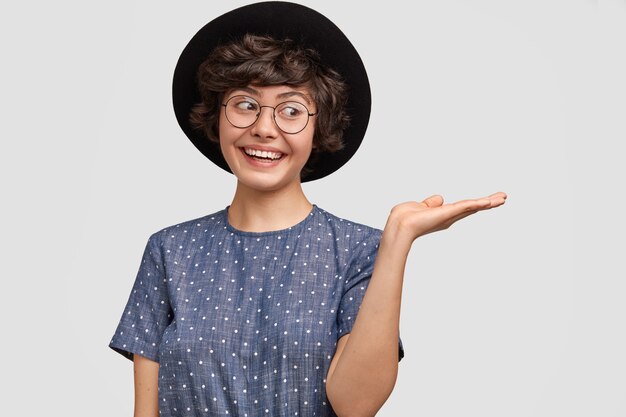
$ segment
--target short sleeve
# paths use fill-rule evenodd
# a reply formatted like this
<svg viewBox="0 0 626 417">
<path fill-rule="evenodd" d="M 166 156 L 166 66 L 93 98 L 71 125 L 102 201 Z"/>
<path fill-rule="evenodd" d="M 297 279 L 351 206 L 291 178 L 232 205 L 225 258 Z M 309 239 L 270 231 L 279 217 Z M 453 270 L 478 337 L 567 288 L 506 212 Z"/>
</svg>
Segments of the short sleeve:
<svg viewBox="0 0 626 417">
<path fill-rule="evenodd" d="M 362 240 L 355 249 L 347 270 L 344 291 L 340 302 L 338 316 L 338 338 L 351 332 L 355 320 L 373 272 L 374 264 L 378 250 L 381 233 L 376 228 L 374 233 Z M 399 362 L 404 356 L 404 350 L 401 338 L 399 338 Z"/>
<path fill-rule="evenodd" d="M 157 234 L 150 237 L 145 249 L 139 270 L 126 305 L 119 323 L 110 343 L 109 347 L 131 360 L 135 359 L 133 354 L 137 354 L 158 362 L 158 350 L 165 328 L 171 323 L 173 315 L 170 305 L 161 247 Z"/>
</svg>

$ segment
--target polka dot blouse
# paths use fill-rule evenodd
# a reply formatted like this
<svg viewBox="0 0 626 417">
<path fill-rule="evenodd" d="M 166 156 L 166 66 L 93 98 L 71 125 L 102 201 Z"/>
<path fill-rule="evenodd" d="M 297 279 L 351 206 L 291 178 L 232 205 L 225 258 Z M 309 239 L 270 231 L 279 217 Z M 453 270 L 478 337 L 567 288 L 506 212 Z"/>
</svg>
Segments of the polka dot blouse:
<svg viewBox="0 0 626 417">
<path fill-rule="evenodd" d="M 160 363 L 158 386 L 159 408 L 161 417 L 204 416 L 258 417 L 263 416 L 336 416 L 325 395 L 326 376 L 339 338 L 351 330 L 371 276 L 381 234 L 380 230 L 338 218 L 314 205 L 309 215 L 297 225 L 283 230 L 257 233 L 237 230 L 228 223 L 227 208 L 213 214 L 164 229 L 152 235 L 148 241 L 139 271 L 120 321 L 109 346 L 131 360 L 135 353 Z M 405 355 L 399 339 L 399 360 Z"/>
</svg>

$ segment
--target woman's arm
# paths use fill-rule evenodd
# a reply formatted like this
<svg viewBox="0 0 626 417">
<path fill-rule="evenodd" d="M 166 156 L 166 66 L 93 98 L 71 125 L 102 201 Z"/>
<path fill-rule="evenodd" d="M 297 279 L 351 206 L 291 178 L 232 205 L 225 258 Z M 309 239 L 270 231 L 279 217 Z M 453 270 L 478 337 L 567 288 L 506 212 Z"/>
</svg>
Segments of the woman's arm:
<svg viewBox="0 0 626 417">
<path fill-rule="evenodd" d="M 397 377 L 400 306 L 405 265 L 412 243 L 417 237 L 436 231 L 446 229 L 455 222 L 474 213 L 502 205 L 507 197 L 505 193 L 497 193 L 483 199 L 469 200 L 444 205 L 441 196 L 433 196 L 420 203 L 408 202 L 393 207 L 383 231 L 372 275 L 351 332 L 339 340 L 337 350 L 332 360 L 327 377 L 326 388 L 327 396 L 336 414 L 341 417 L 374 417 L 392 392 Z"/>
<path fill-rule="evenodd" d="M 159 417 L 158 404 L 158 379 L 159 363 L 134 353 L 134 382 L 135 394 L 134 417 Z"/>
</svg>

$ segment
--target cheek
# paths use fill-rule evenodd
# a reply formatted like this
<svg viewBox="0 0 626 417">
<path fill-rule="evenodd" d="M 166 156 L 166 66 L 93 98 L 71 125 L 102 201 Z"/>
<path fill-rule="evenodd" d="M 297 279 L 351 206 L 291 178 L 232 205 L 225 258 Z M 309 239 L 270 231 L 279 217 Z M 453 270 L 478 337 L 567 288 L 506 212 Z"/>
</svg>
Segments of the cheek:
<svg viewBox="0 0 626 417">
<path fill-rule="evenodd" d="M 310 152 L 315 150 L 317 148 L 315 134 L 316 130 L 315 128 L 315 124 L 311 124 L 311 129 L 308 135 L 309 140 L 308 138 L 307 147 L 308 147 Z"/>
<path fill-rule="evenodd" d="M 220 116 L 218 118 L 217 123 L 217 127 L 218 137 L 220 140 L 224 133 L 224 128 L 226 127 L 226 123 L 228 123 L 225 119 L 223 112 L 220 112 Z"/>
<path fill-rule="evenodd" d="M 228 121 L 224 122 L 221 117 L 218 124 L 218 144 L 220 148 L 222 155 L 228 160 L 228 154 L 232 152 L 232 144 L 235 138 L 232 132 L 230 131 Z"/>
<path fill-rule="evenodd" d="M 313 139 L 312 134 L 311 132 L 311 136 L 306 136 L 303 141 L 298 142 L 297 146 L 298 148 L 298 152 L 304 157 L 302 158 L 308 159 L 311 153 L 314 149 L 313 144 Z"/>
<path fill-rule="evenodd" d="M 316 139 L 315 134 L 312 139 L 312 151 L 316 151 L 316 150 L 318 147 L 316 143 Z"/>
<path fill-rule="evenodd" d="M 234 128 L 225 118 L 222 114 L 218 120 L 217 130 L 220 146 L 227 144 L 232 142 L 238 137 L 239 129 Z"/>
</svg>

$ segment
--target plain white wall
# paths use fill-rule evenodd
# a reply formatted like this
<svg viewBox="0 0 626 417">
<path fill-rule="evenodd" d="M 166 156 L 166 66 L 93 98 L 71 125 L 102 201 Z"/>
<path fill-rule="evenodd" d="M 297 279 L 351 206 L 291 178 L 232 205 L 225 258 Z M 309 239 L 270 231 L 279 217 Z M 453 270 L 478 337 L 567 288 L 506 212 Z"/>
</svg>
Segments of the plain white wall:
<svg viewBox="0 0 626 417">
<path fill-rule="evenodd" d="M 449 230 L 416 240 L 406 271 L 400 332 L 406 349 L 396 388 L 378 416 L 570 416 L 623 416 L 626 412 L 625 268 L 620 260 L 625 246 L 623 144 L 626 138 L 626 2 L 617 0 L 433 1 L 340 2 L 311 0 L 302 2 L 329 16 L 353 42 L 367 66 L 373 93 L 372 119 L 362 148 L 340 172 L 304 187 L 312 202 L 340 216 L 381 228 L 392 205 L 441 193 L 449 201 L 505 190 L 510 198 L 504 207 L 466 219 Z M 126 302 L 148 234 L 168 225 L 219 210 L 230 202 L 235 180 L 199 154 L 178 128 L 171 105 L 171 78 L 178 55 L 190 37 L 209 20 L 245 2 L 188 1 L 28 2 L 2 7 L 0 33 L 3 61 L 0 80 L 2 109 L 0 167 L 2 177 L 3 343 L 3 415 L 132 416 L 132 364 L 107 347 Z"/>
</svg>

